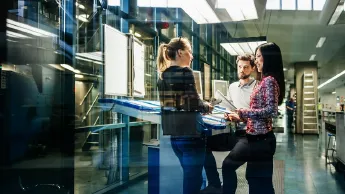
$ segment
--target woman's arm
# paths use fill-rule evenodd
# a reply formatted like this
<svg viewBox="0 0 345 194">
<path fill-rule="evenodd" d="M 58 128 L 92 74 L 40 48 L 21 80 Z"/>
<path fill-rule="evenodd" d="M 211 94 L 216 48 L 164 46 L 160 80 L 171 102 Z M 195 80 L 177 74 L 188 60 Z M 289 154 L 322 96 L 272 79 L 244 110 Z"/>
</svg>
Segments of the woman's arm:
<svg viewBox="0 0 345 194">
<path fill-rule="evenodd" d="M 266 94 L 266 99 L 265 104 L 263 108 L 255 109 L 242 109 L 238 110 L 238 113 L 241 119 L 252 118 L 250 119 L 260 118 L 258 119 L 263 118 L 276 117 L 278 114 L 278 105 L 279 91 L 279 87 L 276 81 L 273 77 L 270 76 L 265 78 L 265 80 L 263 80 L 263 84 L 262 87 L 259 92 L 264 94 L 265 96 Z M 260 99 L 263 100 L 265 99 Z"/>
</svg>

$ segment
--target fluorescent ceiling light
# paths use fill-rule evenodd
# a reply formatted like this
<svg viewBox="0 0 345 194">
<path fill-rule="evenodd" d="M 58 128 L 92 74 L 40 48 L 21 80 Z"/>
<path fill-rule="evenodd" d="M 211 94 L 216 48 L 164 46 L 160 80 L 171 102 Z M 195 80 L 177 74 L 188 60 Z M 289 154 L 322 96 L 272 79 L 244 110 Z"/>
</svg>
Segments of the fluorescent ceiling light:
<svg viewBox="0 0 345 194">
<path fill-rule="evenodd" d="M 222 43 L 220 45 L 229 53 L 231 54 L 229 55 L 235 56 L 239 54 L 231 47 L 229 43 Z"/>
<path fill-rule="evenodd" d="M 87 53 L 76 53 L 76 56 L 84 58 L 89 59 L 96 61 L 100 61 L 101 62 L 103 61 L 102 57 L 102 55 L 103 57 L 102 52 L 89 52 Z"/>
<path fill-rule="evenodd" d="M 47 64 L 50 66 L 61 71 L 62 71 L 66 70 L 59 65 L 55 64 Z"/>
<path fill-rule="evenodd" d="M 26 36 L 22 34 L 14 32 L 7 30 L 6 33 L 7 36 L 17 38 L 25 38 L 30 39 L 31 37 Z"/>
<path fill-rule="evenodd" d="M 196 7 L 195 2 L 196 1 L 186 0 L 188 1 L 184 1 L 181 5 L 181 8 L 198 24 L 216 23 L 220 23 L 220 21 L 218 17 L 213 10 L 206 0 L 199 0 Z"/>
<path fill-rule="evenodd" d="M 81 9 L 85 9 L 85 6 L 81 4 L 80 5 L 77 1 L 75 4 L 77 4 L 75 5 Z"/>
<path fill-rule="evenodd" d="M 75 74 L 75 77 L 78 78 L 84 78 L 84 76 L 79 74 Z"/>
<path fill-rule="evenodd" d="M 69 70 L 75 73 L 81 73 L 81 71 L 76 69 L 75 69 L 69 65 L 67 64 L 61 64 L 62 68 L 63 66 L 64 68 Z"/>
<path fill-rule="evenodd" d="M 143 36 L 139 33 L 137 32 L 136 32 L 135 31 L 134 36 L 139 37 Z"/>
<path fill-rule="evenodd" d="M 45 37 L 46 36 L 56 37 L 57 35 L 41 29 L 33 27 L 29 25 L 14 21 L 15 20 L 7 19 L 7 27 L 14 29 L 30 34 L 37 36 Z"/>
<path fill-rule="evenodd" d="M 317 54 L 312 54 L 309 60 L 311 61 L 315 59 L 316 55 Z"/>
<path fill-rule="evenodd" d="M 151 74 L 145 74 L 146 76 L 151 77 Z"/>
<path fill-rule="evenodd" d="M 318 86 L 318 90 L 319 89 L 331 82 L 344 74 L 345 74 L 345 70 L 340 73 L 331 78 L 325 82 Z"/>
<path fill-rule="evenodd" d="M 212 8 L 208 3 L 207 0 L 198 0 L 197 5 L 196 7 L 195 1 L 189 0 L 185 1 L 181 0 L 137 0 L 137 6 L 140 7 L 155 7 L 168 8 L 166 7 L 173 8 L 182 8 L 197 24 L 216 23 L 220 23 L 219 19 Z"/>
<path fill-rule="evenodd" d="M 267 10 L 280 10 L 280 0 L 267 0 L 266 7 Z"/>
<path fill-rule="evenodd" d="M 321 48 L 323 45 L 326 39 L 326 37 L 321 37 L 318 42 L 316 46 L 316 48 Z"/>
<path fill-rule="evenodd" d="M 296 10 L 296 0 L 282 0 L 282 10 Z M 302 0 L 304 1 L 306 0 Z"/>
<path fill-rule="evenodd" d="M 229 54 L 233 56 L 237 55 L 241 55 L 246 53 L 250 54 L 254 54 L 256 48 L 260 45 L 264 43 L 266 43 L 266 37 L 248 37 L 246 38 L 233 38 L 227 43 L 222 43 L 220 44 Z"/>
<path fill-rule="evenodd" d="M 234 21 L 238 21 L 249 20 L 258 19 L 258 16 L 254 1 L 255 0 L 233 0 L 229 2 L 228 0 L 218 0 L 216 4 L 216 8 L 222 8 L 226 9 L 233 22 Z"/>
<path fill-rule="evenodd" d="M 287 71 L 287 68 L 283 68 L 283 71 Z"/>
<path fill-rule="evenodd" d="M 334 25 L 343 11 L 344 7 L 344 6 L 343 4 L 339 4 L 333 14 L 330 20 L 328 25 Z"/>
<path fill-rule="evenodd" d="M 298 0 L 297 3 L 297 9 L 300 10 L 312 10 L 312 1 L 310 0 Z"/>
<path fill-rule="evenodd" d="M 120 0 L 108 0 L 108 6 L 120 6 Z"/>
<path fill-rule="evenodd" d="M 266 5 L 266 9 L 269 10 L 313 10 L 321 11 L 326 1 L 327 0 L 267 0 Z"/>
<path fill-rule="evenodd" d="M 321 11 L 323 8 L 326 1 L 327 0 L 313 0 L 313 10 L 316 10 Z"/>
<path fill-rule="evenodd" d="M 87 18 L 90 16 L 86 14 L 80 14 L 82 15 L 77 15 L 76 18 L 81 21 L 86 22 L 88 22 Z"/>
<path fill-rule="evenodd" d="M 332 94 L 336 94 L 335 90 L 333 93 L 332 91 Z"/>
</svg>

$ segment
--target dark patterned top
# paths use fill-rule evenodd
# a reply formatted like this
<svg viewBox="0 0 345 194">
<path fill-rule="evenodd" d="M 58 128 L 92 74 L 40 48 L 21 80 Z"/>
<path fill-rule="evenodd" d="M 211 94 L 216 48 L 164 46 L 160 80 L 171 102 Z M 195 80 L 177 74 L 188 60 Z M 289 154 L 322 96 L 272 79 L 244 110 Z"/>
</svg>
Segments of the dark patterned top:
<svg viewBox="0 0 345 194">
<path fill-rule="evenodd" d="M 253 91 L 252 95 L 251 93 L 250 109 L 238 109 L 238 113 L 241 119 L 248 119 L 247 125 L 247 129 L 246 133 L 252 135 L 265 134 L 272 130 L 272 118 L 278 116 L 278 106 L 279 90 L 279 86 L 276 80 L 272 76 L 268 76 L 263 78 L 262 80 Z"/>
<path fill-rule="evenodd" d="M 162 75 L 163 79 L 159 79 L 157 84 L 158 88 L 161 105 L 163 107 L 173 107 L 179 110 L 190 111 L 199 111 L 205 113 L 209 111 L 209 106 L 202 101 L 198 95 L 192 69 L 187 67 L 171 66 L 164 71 Z"/>
</svg>

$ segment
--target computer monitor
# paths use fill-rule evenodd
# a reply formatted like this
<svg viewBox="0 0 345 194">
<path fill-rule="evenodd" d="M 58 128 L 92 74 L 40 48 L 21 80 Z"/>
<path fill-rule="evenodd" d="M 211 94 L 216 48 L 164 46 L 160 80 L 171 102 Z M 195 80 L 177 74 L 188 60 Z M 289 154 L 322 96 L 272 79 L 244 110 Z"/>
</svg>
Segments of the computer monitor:
<svg viewBox="0 0 345 194">
<path fill-rule="evenodd" d="M 200 97 L 200 99 L 203 99 L 202 83 L 201 76 L 201 72 L 199 71 L 193 71 L 193 73 L 195 80 L 196 88 L 198 93 Z"/>
<path fill-rule="evenodd" d="M 224 80 L 212 80 L 212 93 L 214 98 L 216 95 L 217 90 L 219 90 L 225 97 L 227 94 L 228 89 L 229 85 L 229 82 Z"/>
</svg>

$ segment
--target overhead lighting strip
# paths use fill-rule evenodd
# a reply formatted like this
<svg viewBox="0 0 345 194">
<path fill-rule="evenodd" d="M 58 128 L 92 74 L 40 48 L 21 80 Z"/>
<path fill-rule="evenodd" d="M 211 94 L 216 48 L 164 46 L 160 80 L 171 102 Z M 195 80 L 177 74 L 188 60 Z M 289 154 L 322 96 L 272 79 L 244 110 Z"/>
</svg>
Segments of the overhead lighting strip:
<svg viewBox="0 0 345 194">
<path fill-rule="evenodd" d="M 226 10 L 233 21 L 238 21 L 249 20 L 258 19 L 258 16 L 254 1 L 255 0 L 232 0 L 230 4 L 229 0 L 218 0 L 216 4 L 216 8 L 222 8 Z"/>
<path fill-rule="evenodd" d="M 182 9 L 198 24 L 216 23 L 220 23 L 221 22 L 216 14 L 212 8 L 206 0 L 198 0 L 197 5 L 196 7 L 195 1 L 187 0 L 188 1 L 178 0 L 138 0 L 137 2 L 137 6 L 140 7 L 150 7 L 171 8 L 180 8 Z"/>
<path fill-rule="evenodd" d="M 229 54 L 233 56 L 240 55 L 247 53 L 250 54 L 254 54 L 257 47 L 262 44 L 265 43 L 266 43 L 266 37 L 250 37 L 246 38 L 233 38 L 227 43 L 222 43 L 220 44 Z"/>
<path fill-rule="evenodd" d="M 37 36 L 45 37 L 49 37 L 49 36 L 53 37 L 57 37 L 57 35 L 41 29 L 33 27 L 29 25 L 23 23 L 17 22 L 13 20 L 9 19 L 7 19 L 7 27 L 14 29 L 30 34 Z"/>
<path fill-rule="evenodd" d="M 326 39 L 326 37 L 321 37 L 318 42 L 316 46 L 316 48 L 321 48 L 323 45 Z"/>
<path fill-rule="evenodd" d="M 345 70 L 340 73 L 331 78 L 325 82 L 319 85 L 318 88 L 319 89 L 326 85 L 330 83 L 334 80 L 338 78 L 344 74 L 345 74 Z"/>
</svg>

